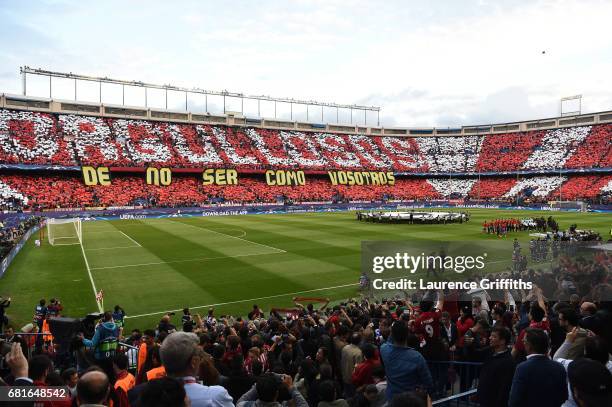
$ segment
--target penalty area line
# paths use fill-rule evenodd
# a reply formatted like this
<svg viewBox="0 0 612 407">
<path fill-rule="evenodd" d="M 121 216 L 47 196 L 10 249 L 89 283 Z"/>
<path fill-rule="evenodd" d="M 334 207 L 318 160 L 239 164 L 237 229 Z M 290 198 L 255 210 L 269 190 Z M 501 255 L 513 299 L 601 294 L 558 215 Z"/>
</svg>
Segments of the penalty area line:
<svg viewBox="0 0 612 407">
<path fill-rule="evenodd" d="M 140 244 L 131 237 L 122 231 L 120 229 L 119 232 L 129 239 L 131 241 L 137 245 L 138 247 L 142 247 L 141 244 Z"/>
<path fill-rule="evenodd" d="M 314 289 L 295 292 L 281 294 L 241 300 L 232 301 L 220 303 L 202 305 L 189 307 L 191 309 L 199 309 L 203 308 L 227 305 L 236 304 L 247 302 L 258 301 L 262 300 L 282 297 L 321 291 L 329 290 L 333 289 L 350 287 L 359 285 L 359 283 L 351 283 L 347 284 L 334 286 Z M 125 316 L 126 319 L 131 318 L 137 318 L 149 316 L 158 315 L 164 314 L 170 312 L 178 312 L 183 310 L 183 308 L 180 309 L 170 310 L 130 316 Z"/>
<path fill-rule="evenodd" d="M 285 250 L 274 247 L 245 239 L 220 232 L 207 228 L 178 221 L 166 221 L 173 224 L 177 224 L 187 226 L 194 228 L 203 230 L 217 234 L 227 237 L 240 240 L 248 243 L 257 245 L 271 249 L 276 251 L 280 253 L 286 253 Z M 233 228 L 226 228 L 230 230 Z M 246 231 L 243 231 L 245 234 L 246 236 Z"/>
</svg>

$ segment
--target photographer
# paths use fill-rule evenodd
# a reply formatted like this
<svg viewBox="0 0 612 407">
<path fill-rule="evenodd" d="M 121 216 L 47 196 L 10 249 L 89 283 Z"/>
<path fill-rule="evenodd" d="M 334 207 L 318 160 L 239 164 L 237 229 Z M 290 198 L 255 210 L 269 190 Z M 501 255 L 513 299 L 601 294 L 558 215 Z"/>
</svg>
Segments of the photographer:
<svg viewBox="0 0 612 407">
<path fill-rule="evenodd" d="M 182 323 L 183 331 L 186 332 L 193 332 L 194 328 L 196 325 L 196 323 L 193 318 L 188 307 L 183 309 Z"/>
<path fill-rule="evenodd" d="M 124 310 L 119 305 L 115 305 L 113 314 L 112 315 L 114 321 L 120 331 L 120 336 L 122 336 L 123 329 L 124 323 L 124 319 L 126 314 Z"/>
<path fill-rule="evenodd" d="M 254 386 L 238 400 L 235 407 L 258 407 L 262 406 L 271 407 L 286 407 L 292 405 L 296 407 L 307 407 L 308 403 L 297 389 L 293 385 L 292 376 L 269 373 L 260 377 Z"/>
<path fill-rule="evenodd" d="M 55 298 L 52 298 L 48 307 L 47 308 L 47 318 L 51 318 L 60 316 L 61 311 L 63 311 L 63 307 L 61 304 L 60 300 Z"/>
<path fill-rule="evenodd" d="M 48 310 L 46 306 L 46 301 L 45 299 L 41 299 L 38 304 L 35 308 L 33 321 L 38 327 L 39 331 L 42 331 L 44 321 L 47 316 Z"/>
<path fill-rule="evenodd" d="M 94 336 L 91 340 L 85 338 L 81 332 L 77 338 L 81 339 L 84 345 L 89 348 L 94 348 L 94 357 L 97 363 L 105 372 L 111 381 L 112 383 L 114 380 L 114 373 L 112 363 L 116 351 L 118 346 L 119 329 L 113 321 L 112 314 L 107 310 L 103 315 L 103 321 L 96 328 Z"/>
</svg>

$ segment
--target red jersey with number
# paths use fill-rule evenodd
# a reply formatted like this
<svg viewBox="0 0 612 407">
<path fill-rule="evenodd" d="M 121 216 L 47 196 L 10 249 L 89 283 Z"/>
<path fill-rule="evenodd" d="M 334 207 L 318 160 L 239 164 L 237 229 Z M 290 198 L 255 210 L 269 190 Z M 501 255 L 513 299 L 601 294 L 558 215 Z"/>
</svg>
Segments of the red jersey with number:
<svg viewBox="0 0 612 407">
<path fill-rule="evenodd" d="M 426 341 L 431 338 L 440 338 L 440 311 L 433 312 L 429 311 L 421 314 L 415 321 L 414 328 L 415 326 L 415 332 L 421 339 L 425 339 Z"/>
</svg>

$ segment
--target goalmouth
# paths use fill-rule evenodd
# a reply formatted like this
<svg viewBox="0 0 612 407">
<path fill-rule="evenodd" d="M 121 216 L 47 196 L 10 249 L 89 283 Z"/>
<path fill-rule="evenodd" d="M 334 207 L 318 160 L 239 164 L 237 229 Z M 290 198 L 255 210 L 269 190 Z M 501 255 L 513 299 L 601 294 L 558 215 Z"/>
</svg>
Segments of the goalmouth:
<svg viewBox="0 0 612 407">
<path fill-rule="evenodd" d="M 587 202 L 576 200 L 574 201 L 550 201 L 549 204 L 550 208 L 555 208 L 569 210 L 575 210 L 581 212 L 588 212 L 588 206 Z"/>
<path fill-rule="evenodd" d="M 47 235 L 49 244 L 53 246 L 64 245 L 77 245 L 82 243 L 82 226 L 80 218 L 60 219 L 49 218 L 46 222 L 47 226 Z"/>
</svg>

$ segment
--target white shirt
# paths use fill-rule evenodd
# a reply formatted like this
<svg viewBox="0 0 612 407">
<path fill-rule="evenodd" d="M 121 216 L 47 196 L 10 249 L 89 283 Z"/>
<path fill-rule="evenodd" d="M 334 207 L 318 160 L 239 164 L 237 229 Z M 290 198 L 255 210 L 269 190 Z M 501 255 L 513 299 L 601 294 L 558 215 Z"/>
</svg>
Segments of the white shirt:
<svg viewBox="0 0 612 407">
<path fill-rule="evenodd" d="M 568 398 L 562 406 L 563 407 L 579 407 L 573 398 L 573 396 L 568 378 Z M 574 361 L 570 359 L 560 358 L 555 358 L 554 360 L 563 365 L 567 373 L 569 365 Z M 563 351 L 570 346 L 572 346 L 570 342 L 565 341 L 556 353 L 560 353 L 559 350 Z M 605 367 L 612 373 L 612 362 L 609 360 Z"/>
<path fill-rule="evenodd" d="M 195 382 L 193 383 L 185 383 L 184 386 L 186 393 L 191 402 L 191 407 L 234 407 L 233 400 L 225 388 L 221 386 L 205 386 Z M 183 380 L 187 382 L 196 380 L 192 377 L 184 377 Z"/>
<path fill-rule="evenodd" d="M 452 324 L 449 324 L 449 326 L 443 325 L 444 328 L 447 334 L 447 338 L 450 340 L 452 340 Z"/>
</svg>

